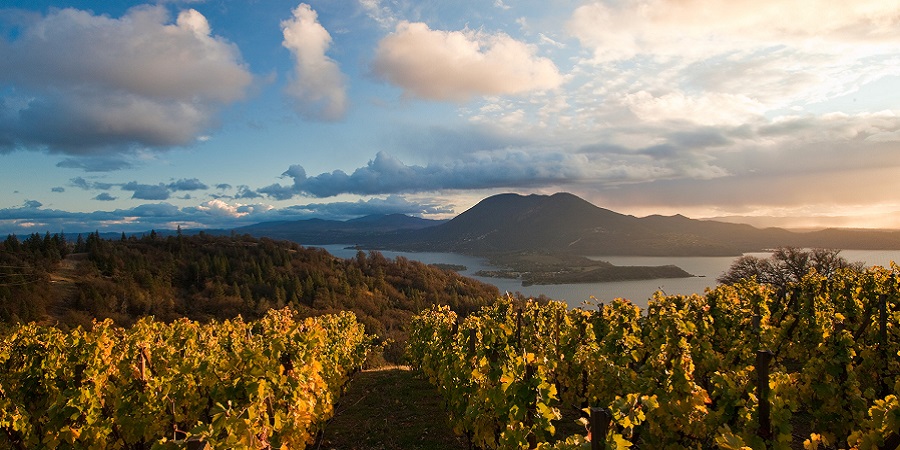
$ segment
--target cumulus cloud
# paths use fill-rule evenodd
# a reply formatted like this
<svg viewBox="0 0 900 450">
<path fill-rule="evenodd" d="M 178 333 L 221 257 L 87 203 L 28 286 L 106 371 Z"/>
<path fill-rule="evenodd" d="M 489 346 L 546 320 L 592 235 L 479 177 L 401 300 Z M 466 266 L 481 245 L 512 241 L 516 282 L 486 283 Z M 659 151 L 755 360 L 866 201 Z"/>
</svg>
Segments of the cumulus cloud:
<svg viewBox="0 0 900 450">
<path fill-rule="evenodd" d="M 888 177 L 885 171 L 900 170 L 895 151 L 900 140 L 900 115 L 888 111 L 880 113 L 783 116 L 772 120 L 711 126 L 686 123 L 666 123 L 616 131 L 610 136 L 576 136 L 571 144 L 557 148 L 535 141 L 521 149 L 487 150 L 455 155 L 423 165 L 410 165 L 386 153 L 378 153 L 373 160 L 349 173 L 340 170 L 311 175 L 300 165 L 292 166 L 282 174 L 292 183 L 270 185 L 254 191 L 277 200 L 286 200 L 299 196 L 326 198 L 344 194 L 367 195 L 501 189 L 528 190 L 589 190 L 622 199 L 629 198 L 633 205 L 665 197 L 670 205 L 690 203 L 714 198 L 723 205 L 751 199 L 755 193 L 765 192 L 777 196 L 766 182 L 790 191 L 789 185 L 805 183 L 797 192 L 819 192 L 816 201 L 832 198 L 850 199 L 846 192 L 862 197 L 864 192 L 839 184 L 816 182 L 817 178 L 850 181 L 842 173 L 849 171 L 878 185 L 884 201 L 900 187 L 895 177 Z M 679 186 L 669 194 L 644 194 L 657 191 L 655 186 Z M 706 193 L 704 186 L 723 186 Z M 804 197 L 798 196 L 789 201 L 802 202 Z M 671 198 L 683 194 L 677 202 Z"/>
<path fill-rule="evenodd" d="M 240 185 L 235 195 L 235 199 L 252 199 L 264 197 L 246 185 Z"/>
<path fill-rule="evenodd" d="M 60 193 L 65 192 L 65 188 L 63 187 L 58 186 L 56 187 L 51 188 L 51 192 L 58 193 Z"/>
<path fill-rule="evenodd" d="M 100 190 L 108 190 L 112 188 L 116 184 L 109 183 L 90 181 L 82 177 L 76 177 L 69 180 L 72 186 L 80 188 L 86 190 L 91 190 L 95 189 Z"/>
<path fill-rule="evenodd" d="M 293 105 L 298 114 L 305 118 L 334 121 L 344 117 L 347 107 L 347 99 L 344 76 L 335 61 L 325 55 L 332 42 L 331 34 L 318 22 L 318 14 L 308 4 L 300 4 L 293 12 L 293 17 L 281 23 L 284 38 L 282 45 L 290 51 L 295 61 L 293 78 L 286 88 L 286 92 L 293 100 Z"/>
<path fill-rule="evenodd" d="M 381 151 L 364 167 L 358 168 L 351 175 L 339 170 L 308 177 L 302 166 L 294 165 L 283 173 L 283 177 L 293 178 L 293 185 L 275 184 L 256 190 L 278 200 L 290 199 L 297 194 L 322 198 L 345 194 L 369 195 L 420 192 L 430 192 L 442 190 L 537 186 L 542 186 L 551 183 L 561 183 L 588 178 L 594 173 L 583 155 L 554 152 L 531 152 L 511 151 L 486 154 L 471 154 L 463 159 L 423 166 L 407 165 L 398 159 Z"/>
<path fill-rule="evenodd" d="M 438 214 L 449 214 L 454 212 L 452 208 L 440 202 L 431 200 L 419 201 L 412 201 L 403 196 L 391 195 L 384 198 L 374 198 L 352 202 L 313 203 L 291 206 L 280 210 L 278 214 L 292 215 L 296 214 L 337 220 L 343 220 L 370 215 L 403 214 L 416 216 Z"/>
<path fill-rule="evenodd" d="M 164 6 L 137 6 L 118 19 L 75 9 L 52 9 L 46 16 L 21 24 L 21 33 L 0 39 L 0 87 L 5 87 L 0 105 L 0 151 L 10 151 L 15 148 L 42 149 L 76 156 L 108 154 L 141 148 L 163 149 L 191 143 L 214 123 L 215 114 L 224 105 L 242 98 L 252 78 L 235 46 L 224 39 L 213 35 L 204 16 L 195 10 L 182 11 L 173 24 Z"/>
<path fill-rule="evenodd" d="M 162 183 L 154 184 L 144 184 L 134 181 L 123 183 L 114 183 L 90 181 L 82 177 L 70 178 L 70 185 L 85 190 L 108 190 L 118 186 L 121 190 L 133 192 L 132 198 L 146 200 L 164 200 L 169 199 L 172 193 L 183 191 L 191 191 L 208 190 L 210 187 L 196 178 L 188 179 L 181 179 L 166 184 Z M 116 198 L 109 195 L 100 194 L 96 200 L 111 200 Z M 182 199 L 191 199 L 190 194 L 186 194 Z"/>
<path fill-rule="evenodd" d="M 210 188 L 195 177 L 191 179 L 181 179 L 177 181 L 170 183 L 165 187 L 173 191 L 188 191 L 205 190 Z"/>
<path fill-rule="evenodd" d="M 110 193 L 103 192 L 92 198 L 95 200 L 100 201 L 113 201 L 117 199 L 117 197 L 115 197 L 109 194 Z"/>
<path fill-rule="evenodd" d="M 402 88 L 407 94 L 427 99 L 463 101 L 475 96 L 516 94 L 557 88 L 564 81 L 556 65 L 548 58 L 537 56 L 535 47 L 514 39 L 503 33 L 491 34 L 472 30 L 452 31 L 431 30 L 425 23 L 404 21 L 397 25 L 395 31 L 379 42 L 372 66 L 374 72 L 383 79 Z"/>
<path fill-rule="evenodd" d="M 153 200 L 167 200 L 170 196 L 170 192 L 168 188 L 161 183 L 156 185 L 143 184 L 135 182 L 129 182 L 121 185 L 122 190 L 133 192 L 132 199 Z"/>
</svg>

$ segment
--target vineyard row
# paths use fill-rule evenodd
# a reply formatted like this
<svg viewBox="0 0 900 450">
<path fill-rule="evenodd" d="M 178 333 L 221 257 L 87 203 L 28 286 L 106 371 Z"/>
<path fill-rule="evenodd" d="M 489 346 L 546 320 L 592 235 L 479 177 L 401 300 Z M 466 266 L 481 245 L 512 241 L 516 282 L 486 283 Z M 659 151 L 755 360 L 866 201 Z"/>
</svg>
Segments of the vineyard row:
<svg viewBox="0 0 900 450">
<path fill-rule="evenodd" d="M 144 318 L 128 330 L 113 326 L 110 321 L 96 322 L 90 332 L 79 329 L 67 333 L 51 327 L 22 324 L 0 339 L 0 449 L 151 449 L 183 448 L 192 444 L 214 448 L 306 448 L 333 411 L 334 403 L 352 373 L 360 367 L 372 342 L 350 311 L 297 321 L 290 310 L 271 310 L 263 319 L 248 323 L 239 319 L 203 324 L 183 319 L 168 324 Z"/>
<path fill-rule="evenodd" d="M 455 429 L 481 448 L 586 449 L 590 448 L 705 449 L 751 449 L 828 448 L 893 449 L 900 441 L 900 337 L 899 268 L 895 266 L 823 276 L 811 273 L 800 282 L 781 292 L 751 281 L 717 287 L 701 296 L 654 296 L 645 312 L 624 299 L 593 308 L 570 310 L 562 303 L 500 301 L 463 320 L 447 308 L 435 308 L 414 319 L 408 349 L 412 361 L 443 392 Z M 607 420 L 583 417 L 586 433 L 569 436 L 555 436 L 562 410 L 607 411 Z M 591 436 L 590 430 L 606 429 L 602 436 Z"/>
</svg>

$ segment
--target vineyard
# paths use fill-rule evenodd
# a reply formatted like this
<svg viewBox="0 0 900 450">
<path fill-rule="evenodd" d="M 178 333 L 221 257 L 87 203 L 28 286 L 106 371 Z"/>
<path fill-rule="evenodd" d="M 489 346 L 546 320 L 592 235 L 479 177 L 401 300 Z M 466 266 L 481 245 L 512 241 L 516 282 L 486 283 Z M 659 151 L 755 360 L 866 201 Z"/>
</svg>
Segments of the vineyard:
<svg viewBox="0 0 900 450">
<path fill-rule="evenodd" d="M 465 318 L 445 306 L 435 306 L 412 319 L 407 350 L 411 362 L 440 391 L 454 430 L 479 449 L 821 449 L 895 450 L 900 442 L 900 265 L 889 269 L 845 270 L 826 276 L 814 272 L 779 288 L 749 280 L 723 285 L 700 296 L 654 296 L 645 312 L 624 299 L 572 310 L 558 302 L 502 299 Z M 303 319 L 290 309 L 280 309 L 248 323 L 240 318 L 203 324 L 183 318 L 166 323 L 147 317 L 124 329 L 107 320 L 69 331 L 34 324 L 16 325 L 0 332 L 0 450 L 23 449 L 310 448 L 334 413 L 337 400 L 374 342 L 351 311 Z"/>
<path fill-rule="evenodd" d="M 90 332 L 79 328 L 67 333 L 52 327 L 21 325 L 9 330 L 0 340 L 0 449 L 123 449 L 212 448 L 303 448 L 312 443 L 320 427 L 331 417 L 335 402 L 351 375 L 361 366 L 372 341 L 350 311 L 297 321 L 290 310 L 273 310 L 255 323 L 238 319 L 201 324 L 183 318 L 168 324 L 144 318 L 128 329 L 113 326 L 111 321 L 96 322 Z"/>
<path fill-rule="evenodd" d="M 900 443 L 900 328 L 900 266 L 846 272 L 827 277 L 811 273 L 800 282 L 779 290 L 752 281 L 720 286 L 702 296 L 665 296 L 657 294 L 644 312 L 624 299 L 586 309 L 568 310 L 563 303 L 500 301 L 463 320 L 447 307 L 435 307 L 414 319 L 407 348 L 412 361 L 443 394 L 455 430 L 481 449 L 537 448 L 542 449 L 744 449 L 836 448 L 895 449 Z M 582 409 L 585 433 L 566 436 L 556 436 L 562 413 Z"/>
</svg>

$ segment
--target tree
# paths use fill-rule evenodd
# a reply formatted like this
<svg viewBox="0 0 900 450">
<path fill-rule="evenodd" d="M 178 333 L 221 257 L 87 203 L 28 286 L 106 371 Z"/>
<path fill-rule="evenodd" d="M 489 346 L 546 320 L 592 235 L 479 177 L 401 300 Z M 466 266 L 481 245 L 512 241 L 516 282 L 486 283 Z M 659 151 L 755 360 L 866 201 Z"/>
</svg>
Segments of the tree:
<svg viewBox="0 0 900 450">
<path fill-rule="evenodd" d="M 21 248 L 21 244 L 19 240 L 15 234 L 9 234 L 4 242 L 4 246 L 6 251 L 11 253 L 18 252 Z"/>
<path fill-rule="evenodd" d="M 775 249 L 769 258 L 760 258 L 753 256 L 743 256 L 737 259 L 724 274 L 717 278 L 718 282 L 724 284 L 732 284 L 742 280 L 754 278 L 759 282 L 781 288 L 787 287 L 789 284 L 798 282 L 811 271 L 815 270 L 818 274 L 830 277 L 841 269 L 863 269 L 861 262 L 852 263 L 839 255 L 841 250 L 816 248 L 810 250 L 793 247 L 780 247 Z"/>
</svg>

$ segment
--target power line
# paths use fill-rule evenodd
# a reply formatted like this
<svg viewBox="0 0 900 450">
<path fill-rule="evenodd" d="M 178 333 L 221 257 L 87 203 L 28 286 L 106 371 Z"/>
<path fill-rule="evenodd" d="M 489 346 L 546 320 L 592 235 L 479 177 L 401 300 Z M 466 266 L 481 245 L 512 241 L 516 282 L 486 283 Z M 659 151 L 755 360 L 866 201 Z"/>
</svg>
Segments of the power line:
<svg viewBox="0 0 900 450">
<path fill-rule="evenodd" d="M 27 285 L 36 283 L 41 280 L 34 279 L 36 280 L 24 280 L 20 282 L 12 283 L 0 283 L 0 287 L 14 287 Z"/>
</svg>

